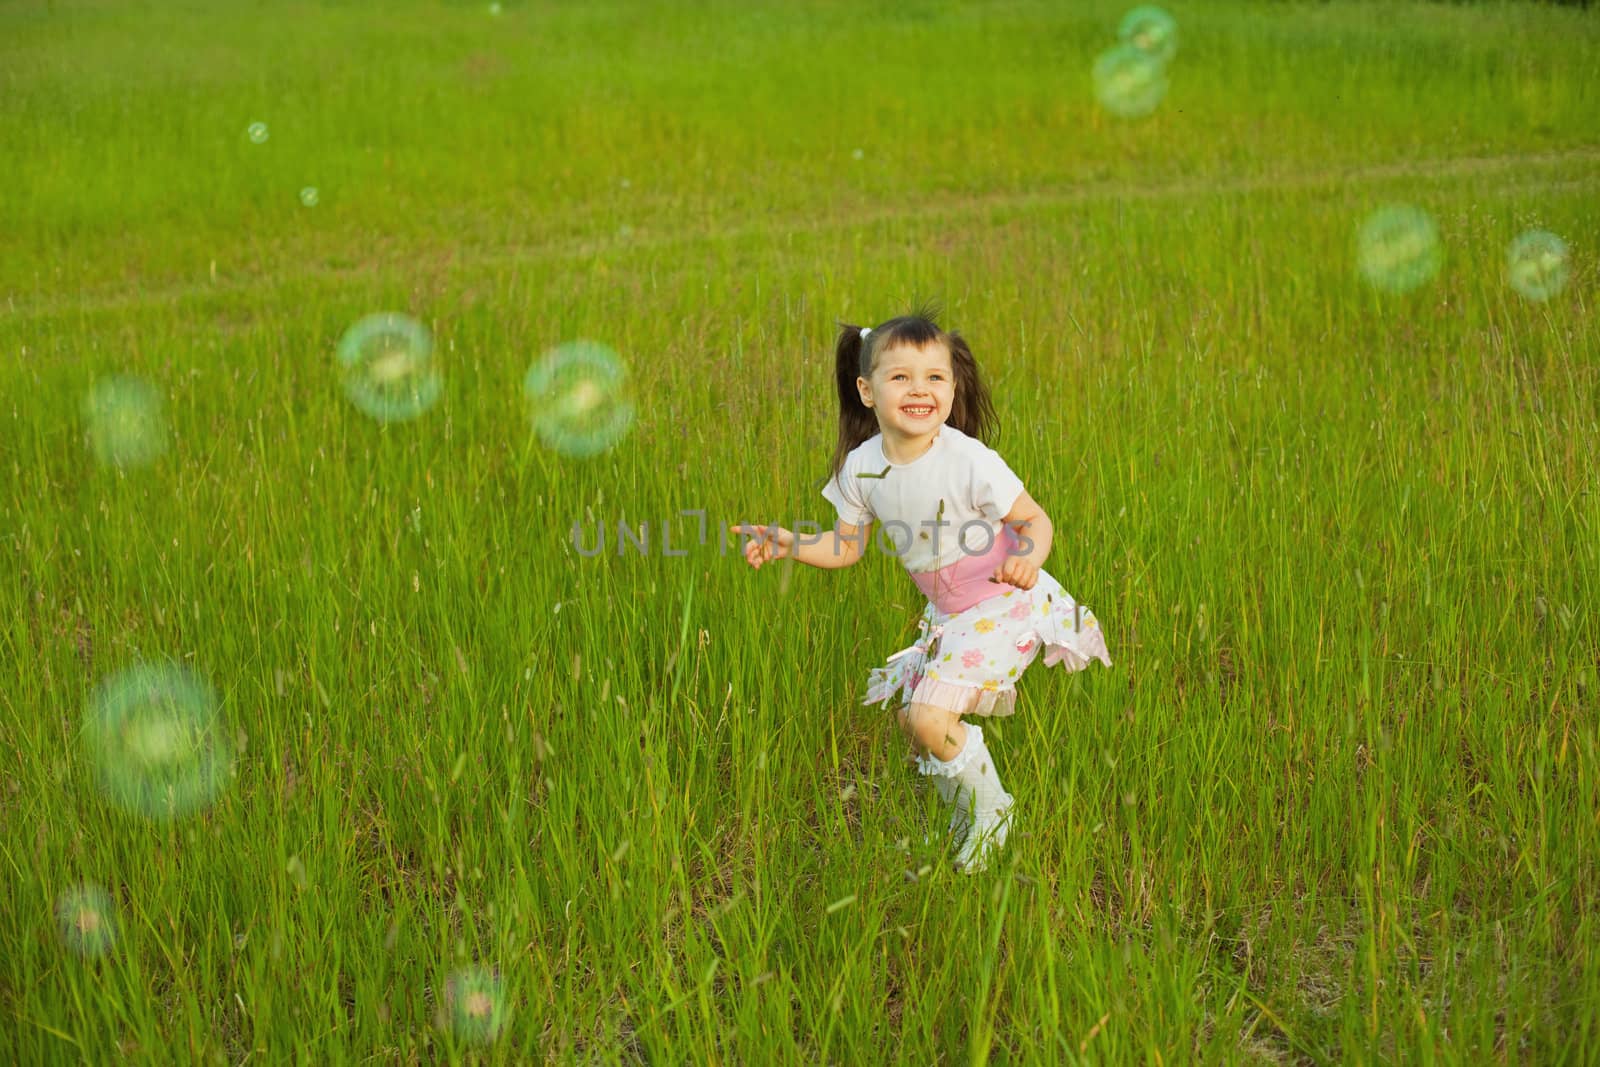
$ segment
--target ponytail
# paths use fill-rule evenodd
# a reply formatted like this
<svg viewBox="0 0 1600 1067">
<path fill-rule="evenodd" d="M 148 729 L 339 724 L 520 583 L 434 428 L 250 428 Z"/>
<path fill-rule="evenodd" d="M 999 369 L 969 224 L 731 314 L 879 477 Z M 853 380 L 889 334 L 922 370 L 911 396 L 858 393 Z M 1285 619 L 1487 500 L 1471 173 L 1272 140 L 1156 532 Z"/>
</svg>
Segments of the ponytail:
<svg viewBox="0 0 1600 1067">
<path fill-rule="evenodd" d="M 835 354 L 835 376 L 840 408 L 837 442 L 831 462 L 829 480 L 835 477 L 841 469 L 848 454 L 878 431 L 877 421 L 871 410 L 863 404 L 856 382 L 857 377 L 870 377 L 873 335 L 863 338 L 863 328 L 841 323 Z"/>
<path fill-rule="evenodd" d="M 951 331 L 945 334 L 945 341 L 950 351 L 957 386 L 952 411 L 947 421 L 969 436 L 988 444 L 990 435 L 998 428 L 998 421 L 987 389 L 983 383 L 973 353 L 959 333 Z"/>
</svg>

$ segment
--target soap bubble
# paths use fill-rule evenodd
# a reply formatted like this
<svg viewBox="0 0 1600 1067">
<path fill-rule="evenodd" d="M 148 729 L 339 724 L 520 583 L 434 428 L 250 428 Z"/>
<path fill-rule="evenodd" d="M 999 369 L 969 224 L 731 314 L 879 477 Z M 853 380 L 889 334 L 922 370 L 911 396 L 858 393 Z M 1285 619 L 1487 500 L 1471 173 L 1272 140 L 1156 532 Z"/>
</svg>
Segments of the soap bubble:
<svg viewBox="0 0 1600 1067">
<path fill-rule="evenodd" d="M 1144 116 L 1153 111 L 1164 96 L 1168 86 L 1164 63 L 1130 44 L 1121 44 L 1098 55 L 1093 67 L 1093 79 L 1095 96 L 1101 105 L 1114 114 L 1128 118 Z"/>
<path fill-rule="evenodd" d="M 252 143 L 257 145 L 265 143 L 269 137 L 269 133 L 267 125 L 261 121 L 251 122 L 247 129 L 247 136 Z"/>
<path fill-rule="evenodd" d="M 443 382 L 432 361 L 432 341 L 428 330 L 418 321 L 399 313 L 379 313 L 364 317 L 347 330 L 339 342 L 337 356 L 343 370 L 344 392 L 359 409 L 383 422 L 402 421 L 417 417 L 429 409 L 443 392 Z"/>
<path fill-rule="evenodd" d="M 1177 49 L 1178 37 L 1176 22 L 1171 15 L 1159 7 L 1146 5 L 1131 9 L 1121 21 L 1118 33 L 1120 40 L 1163 64 L 1171 60 Z"/>
<path fill-rule="evenodd" d="M 1442 263 L 1443 252 L 1435 224 L 1425 211 L 1408 204 L 1391 204 L 1379 208 L 1367 217 L 1358 233 L 1357 249 L 1360 272 L 1370 284 L 1379 289 L 1395 293 L 1407 292 L 1431 280 L 1438 272 Z"/>
<path fill-rule="evenodd" d="M 507 1014 L 501 981 L 498 975 L 479 967 L 470 967 L 455 971 L 447 979 L 444 998 L 444 1022 L 457 1039 L 470 1044 L 488 1044 L 497 1037 L 505 1022 Z"/>
<path fill-rule="evenodd" d="M 1544 230 L 1531 230 L 1520 235 L 1509 247 L 1507 257 L 1507 269 L 1509 284 L 1519 293 L 1528 299 L 1541 302 L 1559 293 L 1565 288 L 1570 276 L 1570 258 L 1568 246 L 1559 236 Z"/>
<path fill-rule="evenodd" d="M 544 445 L 566 456 L 579 457 L 591 456 L 610 448 L 629 430 L 635 409 L 627 395 L 625 367 L 615 351 L 595 342 L 577 341 L 557 346 L 531 367 L 524 379 L 524 393 L 532 423 Z"/>
<path fill-rule="evenodd" d="M 160 395 L 150 383 L 136 377 L 115 376 L 95 382 L 84 399 L 82 409 L 92 449 L 100 464 L 122 468 L 142 467 L 150 464 L 166 450 L 167 436 Z"/>
<path fill-rule="evenodd" d="M 91 698 L 84 729 L 85 744 L 103 790 L 114 804 L 133 813 L 163 820 L 187 814 L 211 802 L 232 775 L 232 751 L 210 687 L 186 669 L 171 663 L 139 664 L 112 675 L 99 686 Z"/>
<path fill-rule="evenodd" d="M 114 945 L 116 938 L 115 907 L 110 896 L 100 887 L 90 884 L 82 884 L 71 888 L 58 896 L 55 912 L 60 932 L 66 947 L 76 955 L 86 958 L 100 957 L 108 953 Z"/>
<path fill-rule="evenodd" d="M 303 206 L 308 207 L 315 207 L 319 202 L 319 192 L 316 187 L 308 186 L 301 189 L 299 195 L 299 199 Z"/>
<path fill-rule="evenodd" d="M 489 3 L 488 11 L 491 16 L 499 16 L 502 12 L 502 8 L 501 4 L 497 2 Z"/>
</svg>

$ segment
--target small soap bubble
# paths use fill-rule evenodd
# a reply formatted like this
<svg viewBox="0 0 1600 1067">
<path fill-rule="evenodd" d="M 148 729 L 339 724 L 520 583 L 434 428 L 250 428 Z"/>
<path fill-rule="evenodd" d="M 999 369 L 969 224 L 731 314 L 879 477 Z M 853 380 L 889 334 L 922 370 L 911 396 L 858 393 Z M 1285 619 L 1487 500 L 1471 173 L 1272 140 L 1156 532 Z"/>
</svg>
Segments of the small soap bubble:
<svg viewBox="0 0 1600 1067">
<path fill-rule="evenodd" d="M 550 350 L 528 370 L 524 383 L 524 394 L 532 424 L 544 445 L 565 456 L 584 457 L 601 453 L 615 444 L 630 428 L 635 410 L 627 394 L 627 372 L 617 352 L 604 345 L 588 341 L 573 341 Z"/>
<path fill-rule="evenodd" d="M 860 161 L 864 159 L 864 150 L 860 148 L 857 148 L 852 151 L 852 159 L 856 161 Z"/>
<path fill-rule="evenodd" d="M 252 143 L 257 145 L 265 143 L 269 137 L 269 133 L 267 125 L 261 121 L 251 122 L 247 129 L 247 136 Z"/>
<path fill-rule="evenodd" d="M 1390 204 L 1379 208 L 1368 216 L 1359 229 L 1357 240 L 1358 265 L 1362 275 L 1373 287 L 1392 293 L 1408 292 L 1431 280 L 1442 266 L 1443 252 L 1436 226 L 1427 212 L 1408 204 Z"/>
<path fill-rule="evenodd" d="M 488 11 L 491 16 L 499 16 L 502 12 L 502 6 L 499 2 L 489 3 Z"/>
<path fill-rule="evenodd" d="M 1153 112 L 1164 96 L 1168 87 L 1165 64 L 1130 44 L 1121 44 L 1103 52 L 1096 58 L 1092 73 L 1096 99 L 1107 111 L 1124 118 L 1140 117 Z"/>
<path fill-rule="evenodd" d="M 455 971 L 449 977 L 445 986 L 444 1009 L 448 1027 L 458 1040 L 471 1044 L 489 1044 L 498 1036 L 506 1020 L 506 1010 L 501 981 L 498 975 L 481 967 L 470 967 Z"/>
<path fill-rule="evenodd" d="M 1162 63 L 1169 62 L 1176 52 L 1178 43 L 1177 25 L 1172 16 L 1160 7 L 1145 5 L 1130 10 L 1120 22 L 1118 34 L 1120 40 Z"/>
<path fill-rule="evenodd" d="M 190 813 L 210 803 L 232 776 L 232 743 L 217 711 L 217 702 L 209 685 L 188 670 L 172 663 L 138 664 L 107 677 L 91 696 L 82 736 L 101 787 L 113 803 L 127 811 L 154 819 L 169 819 Z"/>
<path fill-rule="evenodd" d="M 116 941 L 115 907 L 108 893 L 97 885 L 81 884 L 66 891 L 57 899 L 56 916 L 61 935 L 68 950 L 83 958 L 101 957 L 110 951 Z"/>
<path fill-rule="evenodd" d="M 1527 299 L 1541 302 L 1560 293 L 1566 286 L 1571 273 L 1569 247 L 1559 236 L 1545 230 L 1531 230 L 1520 235 L 1509 247 L 1507 257 L 1507 275 L 1511 287 Z"/>
<path fill-rule="evenodd" d="M 299 195 L 299 199 L 302 205 L 309 208 L 316 206 L 319 202 L 319 192 L 316 187 L 308 186 L 301 189 Z"/>
<path fill-rule="evenodd" d="M 82 408 L 93 453 L 102 465 L 128 468 L 148 466 L 166 450 L 167 436 L 160 395 L 150 383 L 136 377 L 116 376 L 96 381 L 85 397 Z"/>
<path fill-rule="evenodd" d="M 432 358 L 432 341 L 428 330 L 418 321 L 399 313 L 379 313 L 365 316 L 346 331 L 338 344 L 337 357 L 342 370 L 345 394 L 360 410 L 381 422 L 407 421 L 426 412 L 441 396 L 444 384 Z"/>
</svg>

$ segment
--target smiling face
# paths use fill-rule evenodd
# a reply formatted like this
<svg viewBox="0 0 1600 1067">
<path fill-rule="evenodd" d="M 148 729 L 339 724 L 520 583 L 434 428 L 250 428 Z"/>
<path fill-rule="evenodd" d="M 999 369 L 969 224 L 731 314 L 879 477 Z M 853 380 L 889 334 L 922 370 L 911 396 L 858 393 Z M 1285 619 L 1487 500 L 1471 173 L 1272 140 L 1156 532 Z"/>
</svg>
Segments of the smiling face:
<svg viewBox="0 0 1600 1067">
<path fill-rule="evenodd" d="M 857 377 L 857 385 L 863 404 L 874 411 L 886 444 L 893 443 L 898 451 L 918 454 L 929 443 L 951 412 L 955 394 L 955 380 L 950 352 L 944 344 L 935 342 L 923 346 L 899 345 L 877 354 L 871 378 Z"/>
</svg>

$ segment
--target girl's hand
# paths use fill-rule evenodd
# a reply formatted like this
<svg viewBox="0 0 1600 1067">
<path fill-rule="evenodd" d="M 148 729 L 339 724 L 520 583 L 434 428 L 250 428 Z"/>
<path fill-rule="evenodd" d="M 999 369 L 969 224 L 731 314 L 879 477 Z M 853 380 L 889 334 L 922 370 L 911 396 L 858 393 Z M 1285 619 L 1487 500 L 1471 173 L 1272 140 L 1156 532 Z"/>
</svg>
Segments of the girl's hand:
<svg viewBox="0 0 1600 1067">
<path fill-rule="evenodd" d="M 1006 583 L 1023 590 L 1029 590 L 1036 584 L 1039 571 L 1038 566 L 1023 556 L 1010 556 L 995 572 L 990 581 Z"/>
<path fill-rule="evenodd" d="M 754 568 L 759 568 L 763 563 L 793 556 L 797 536 L 783 527 L 774 525 L 743 524 L 731 527 L 733 532 L 745 534 L 753 538 L 745 543 L 745 555 L 748 563 Z"/>
</svg>

